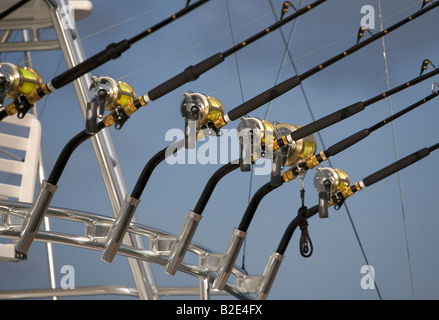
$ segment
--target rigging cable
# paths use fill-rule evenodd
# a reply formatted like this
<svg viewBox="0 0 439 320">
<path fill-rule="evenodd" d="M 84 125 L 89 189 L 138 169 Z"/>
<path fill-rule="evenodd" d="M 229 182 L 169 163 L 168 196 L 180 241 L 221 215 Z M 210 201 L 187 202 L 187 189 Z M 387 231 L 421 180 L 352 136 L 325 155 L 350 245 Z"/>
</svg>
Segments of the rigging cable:
<svg viewBox="0 0 439 320">
<path fill-rule="evenodd" d="M 367 265 L 370 265 L 356 228 L 348 207 L 345 203 L 345 208 L 350 222 L 352 226 L 353 230 L 361 251 Z M 294 60 L 289 47 L 289 43 L 292 37 L 292 31 L 288 43 L 285 41 L 285 37 L 283 33 L 282 29 L 280 29 L 281 36 L 284 43 L 286 47 L 286 51 L 288 54 L 289 59 L 293 68 L 295 75 L 299 74 Z M 313 112 L 312 111 L 310 102 L 304 88 L 303 84 L 301 82 L 300 87 L 303 95 L 309 112 L 313 122 L 316 120 Z M 323 148 L 326 149 L 323 139 L 319 131 L 317 133 L 318 136 Z M 380 300 L 382 300 L 382 298 L 376 282 L 375 277 L 374 279 L 375 287 Z M 271 109 L 271 101 L 266 111 L 265 118 L 266 118 Z M 328 159 L 328 164 L 332 167 L 331 159 Z M 269 0 L 270 6 L 273 8 L 272 0 Z M 293 27 L 294 30 L 295 23 Z M 296 21 L 293 22 L 296 23 Z"/>
<path fill-rule="evenodd" d="M 245 101 L 244 96 L 242 82 L 240 73 L 238 60 L 237 55 L 237 53 L 234 53 L 234 56 L 237 73 L 239 84 L 242 103 Z M 231 36 L 232 41 L 232 45 L 235 46 L 235 42 L 230 13 L 228 2 L 228 0 L 226 0 L 226 8 L 227 10 L 228 20 Z M 247 270 L 245 268 L 246 246 L 246 240 L 245 238 L 243 246 L 242 265 L 241 267 L 246 274 L 248 274 Z M 251 189 L 252 180 L 253 176 L 253 165 L 251 168 L 250 180 L 250 184 L 248 197 L 248 201 L 250 201 Z"/>
<path fill-rule="evenodd" d="M 286 62 L 285 62 L 287 54 L 290 55 L 288 48 L 289 48 L 294 32 L 297 19 L 293 23 L 291 29 L 289 37 L 288 43 L 285 44 L 286 47 L 282 57 L 282 60 L 277 73 L 274 85 L 278 84 L 279 79 L 282 69 Z M 248 203 L 250 204 L 252 197 L 252 190 L 254 170 L 254 166 L 251 166 L 248 197 Z M 244 270 L 245 261 L 245 257 L 247 237 L 245 237 L 243 245 L 243 252 L 242 267 Z M 269 102 L 269 103 L 263 119 L 266 120 L 268 116 L 268 114 L 271 109 L 272 101 Z M 276 21 L 277 21 L 276 12 L 271 0 L 269 2 L 271 9 Z M 285 41 L 282 29 L 281 27 L 279 30 L 282 36 L 282 39 Z M 300 0 L 298 7 L 300 9 L 302 5 L 302 0 Z"/>
<path fill-rule="evenodd" d="M 411 282 L 411 287 L 413 298 L 414 300 L 415 298 L 414 284 L 413 277 L 412 268 L 409 248 L 408 239 L 406 219 L 405 211 L 404 206 L 404 201 L 401 182 L 401 175 L 398 170 L 397 175 L 398 185 L 400 197 L 401 210 L 403 223 L 406 246 L 408 262 L 410 278 Z M 387 57 L 385 42 L 384 38 L 381 38 L 382 42 L 384 65 L 385 69 L 387 89 L 390 89 L 390 84 Z M 395 158 L 396 162 L 398 159 L 398 155 L 396 138 L 395 131 L 394 122 L 392 121 L 391 125 L 392 131 L 394 148 Z M 378 0 L 379 15 L 380 23 L 380 31 L 384 30 L 383 29 L 382 9 L 380 0 Z M 392 97 L 388 97 L 389 108 L 390 110 L 390 115 L 393 115 Z"/>
<path fill-rule="evenodd" d="M 345 208 L 351 225 L 363 256 L 365 261 L 367 265 L 370 265 L 358 233 L 347 204 L 345 204 Z M 301 82 L 300 87 L 302 92 L 310 115 L 313 122 L 316 120 L 313 111 L 312 113 L 311 105 L 308 98 L 303 85 Z M 293 69 L 296 75 L 299 74 L 295 63 L 291 53 L 288 46 L 288 55 L 290 59 Z M 326 149 L 323 139 L 320 132 L 318 130 L 317 134 L 323 148 Z M 376 290 L 380 300 L 382 300 L 382 298 L 376 282 L 376 278 L 373 278 Z M 285 40 L 282 30 L 280 30 L 284 44 Z M 332 167 L 331 159 L 328 159 L 328 164 Z M 272 0 L 269 0 L 271 5 L 272 5 Z M 269 111 L 267 108 L 267 114 Z"/>
</svg>

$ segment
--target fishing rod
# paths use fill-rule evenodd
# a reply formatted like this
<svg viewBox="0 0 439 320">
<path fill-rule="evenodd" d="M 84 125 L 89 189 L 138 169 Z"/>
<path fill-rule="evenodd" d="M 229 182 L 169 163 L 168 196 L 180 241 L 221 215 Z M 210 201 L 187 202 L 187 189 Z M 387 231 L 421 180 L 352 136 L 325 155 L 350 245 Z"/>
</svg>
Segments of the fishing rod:
<svg viewBox="0 0 439 320">
<path fill-rule="evenodd" d="M 52 197 L 57 189 L 57 185 L 71 155 L 80 145 L 94 135 L 89 133 L 86 129 L 73 136 L 64 147 L 58 157 L 47 180 L 43 180 L 41 184 L 38 192 L 33 202 L 30 212 L 23 221 L 19 239 L 15 246 L 16 259 L 26 259 L 27 253 L 40 226 L 45 213 L 49 207 Z M 105 109 L 112 112 L 104 118 L 96 125 L 96 129 L 99 131 L 114 124 L 117 124 L 124 120 L 120 115 L 122 110 L 128 106 L 136 97 L 136 93 L 132 86 L 125 82 L 115 80 L 108 77 L 93 77 L 92 79 L 95 97 L 100 100 L 100 102 Z M 102 96 L 102 91 L 108 92 Z M 111 117 L 111 121 L 107 120 Z"/>
<path fill-rule="evenodd" d="M 379 101 L 427 79 L 438 74 L 439 74 L 439 69 L 436 69 L 426 74 L 422 74 L 429 62 L 428 58 L 423 61 L 423 67 L 421 71 L 421 75 L 399 86 L 389 90 L 366 101 L 361 101 L 334 112 L 322 118 L 304 126 L 288 135 L 282 137 L 275 142 L 275 150 L 290 144 L 294 144 L 295 140 L 316 132 L 335 124 L 363 110 L 367 107 Z"/>
<path fill-rule="evenodd" d="M 186 4 L 186 7 L 160 22 L 136 35 L 128 39 L 125 39 L 117 43 L 111 43 L 105 49 L 55 77 L 49 82 L 43 84 L 40 76 L 36 79 L 34 74 L 29 74 L 23 71 L 26 68 L 16 67 L 12 73 L 2 69 L 0 64 L 0 107 L 3 105 L 5 97 L 15 99 L 0 112 L 0 121 L 6 117 L 11 116 L 18 113 L 18 118 L 23 118 L 29 109 L 38 101 L 45 96 L 51 94 L 55 89 L 59 89 L 64 86 L 107 62 L 118 58 L 135 43 L 181 17 L 189 13 L 210 0 L 200 0 L 192 4 L 188 0 Z M 26 90 L 27 83 L 35 83 L 32 80 L 38 80 L 38 85 L 32 87 L 31 90 Z"/>
<path fill-rule="evenodd" d="M 233 121 L 253 111 L 264 104 L 278 97 L 299 85 L 304 80 L 319 72 L 324 69 L 361 49 L 375 41 L 387 35 L 393 31 L 421 16 L 439 5 L 438 1 L 431 4 L 431 5 L 420 10 L 408 17 L 380 32 L 373 35 L 369 38 L 356 44 L 330 59 L 307 71 L 300 75 L 294 76 L 280 83 L 238 106 L 225 115 L 222 120 L 225 124 L 231 121 Z M 278 141 L 279 147 L 286 144 L 286 142 Z M 309 131 L 303 136 L 306 136 L 319 130 L 314 130 L 313 132 Z M 360 36 L 365 29 L 363 27 L 359 29 Z M 347 110 L 345 112 L 352 112 L 355 110 Z M 282 140 L 286 140 L 287 136 L 282 138 Z"/>
<path fill-rule="evenodd" d="M 259 204 L 265 196 L 285 183 L 291 181 L 300 175 L 301 181 L 301 189 L 302 211 L 304 207 L 304 189 L 302 181 L 305 174 L 310 168 L 305 164 L 316 155 L 313 155 L 299 161 L 282 175 L 282 180 L 277 184 L 273 184 L 269 182 L 256 191 L 249 203 L 238 227 L 234 229 L 233 233 L 221 262 L 220 262 L 217 275 L 213 284 L 214 289 L 222 290 L 232 270 L 252 220 Z M 350 195 L 346 186 L 349 186 L 349 177 L 342 169 L 323 168 L 319 168 L 314 180 L 314 184 L 319 194 L 319 203 L 318 210 L 322 217 L 327 217 L 327 207 L 330 205 L 329 200 L 340 192 L 343 196 L 346 192 L 346 197 Z M 327 149 L 333 152 L 331 156 L 335 155 L 342 151 L 359 142 L 369 135 L 369 134 L 438 96 L 439 92 L 436 91 L 397 113 L 379 122 L 367 129 L 361 130 Z M 301 221 L 302 237 L 300 251 L 304 257 L 309 257 L 312 253 L 312 243 L 309 237 L 305 221 Z M 338 197 L 336 204 L 338 210 L 344 201 L 344 197 Z M 327 204 L 324 200 L 328 199 Z"/>
<path fill-rule="evenodd" d="M 270 257 L 256 290 L 255 297 L 256 300 L 265 300 L 269 293 L 282 261 L 289 243 L 295 231 L 299 225 L 319 212 L 319 205 L 316 205 L 308 209 L 303 210 L 300 216 L 296 216 L 290 223 L 284 233 L 276 250 L 271 253 Z M 430 147 L 421 149 L 403 158 L 372 174 L 360 181 L 345 189 L 344 192 L 340 192 L 332 197 L 333 198 L 330 203 L 330 206 L 338 202 L 340 197 L 344 199 L 369 186 L 380 181 L 397 172 L 413 164 L 431 154 L 430 153 L 439 148 L 439 143 L 438 143 Z"/>
<path fill-rule="evenodd" d="M 439 91 L 433 91 L 431 94 L 400 111 L 368 128 L 361 130 L 342 140 L 328 148 L 298 164 L 297 166 L 291 168 L 283 174 L 284 181 L 290 181 L 294 179 L 302 173 L 314 168 L 324 161 L 325 161 L 364 139 L 373 132 L 403 115 L 430 101 L 439 95 Z M 328 217 L 327 206 L 332 193 L 336 191 L 335 187 L 336 183 L 334 183 L 335 177 L 334 173 L 324 173 L 322 170 L 319 175 L 320 180 L 317 185 L 319 190 L 319 214 L 322 219 Z"/>
<path fill-rule="evenodd" d="M 204 210 L 218 182 L 228 174 L 241 167 L 243 159 L 241 158 L 230 162 L 217 170 L 208 181 L 194 209 L 190 210 L 182 227 L 179 234 L 172 244 L 170 249 L 169 258 L 165 268 L 165 272 L 171 275 L 175 275 L 176 271 L 183 260 L 189 246 L 200 221 Z M 315 137 L 311 136 L 299 142 L 296 149 L 289 149 L 285 156 L 286 160 L 283 162 L 289 166 L 294 166 L 304 159 L 314 154 L 316 141 L 315 143 Z M 296 131 L 297 127 L 287 123 L 276 123 L 274 126 L 274 132 L 278 134 L 287 130 Z M 252 158 L 252 164 L 256 160 Z M 256 140 L 266 140 L 260 138 Z"/>
</svg>

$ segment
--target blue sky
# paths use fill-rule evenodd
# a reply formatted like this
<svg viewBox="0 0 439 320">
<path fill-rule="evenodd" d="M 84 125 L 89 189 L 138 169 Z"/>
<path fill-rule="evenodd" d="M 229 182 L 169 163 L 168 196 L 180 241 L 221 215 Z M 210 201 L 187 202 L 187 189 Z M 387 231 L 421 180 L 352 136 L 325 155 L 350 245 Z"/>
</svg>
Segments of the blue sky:
<svg viewBox="0 0 439 320">
<path fill-rule="evenodd" d="M 356 194 L 338 211 L 330 209 L 328 219 L 311 218 L 309 222 L 309 232 L 314 245 L 314 254 L 306 260 L 298 252 L 299 232 L 293 236 L 268 299 L 414 299 L 438 299 L 439 278 L 437 272 L 439 261 L 435 248 L 439 238 L 436 228 L 439 224 L 436 199 L 438 174 L 436 164 L 438 153 L 433 153 L 418 163 Z M 278 83 L 295 75 L 291 61 L 282 59 L 286 49 L 280 32 L 276 31 L 243 49 L 200 77 L 142 108 L 132 116 L 121 130 L 110 129 L 128 190 L 132 190 L 146 162 L 157 152 L 169 144 L 164 138 L 169 130 L 183 129 L 184 123 L 179 111 L 183 93 L 190 91 L 211 95 L 222 102 L 226 112 Z M 117 60 L 111 61 L 93 71 L 93 75 L 107 76 L 130 83 L 140 96 L 185 69 L 217 52 L 221 52 L 271 25 L 275 20 L 270 1 L 254 0 L 227 1 L 213 0 L 198 9 L 135 44 Z M 302 89 L 298 87 L 254 111 L 250 116 L 297 125 L 304 125 L 351 104 L 371 98 L 387 90 L 382 40 L 377 41 L 304 81 Z M 330 0 L 283 27 L 282 31 L 287 41 L 294 25 L 292 40 L 288 48 L 300 75 L 353 45 L 363 16 L 360 9 L 366 4 L 375 8 L 375 33 L 380 30 L 379 5 L 378 1 L 352 1 Z M 372 134 L 364 140 L 330 159 L 332 167 L 343 169 L 354 183 L 398 159 L 418 150 L 436 144 L 439 136 L 437 100 L 433 100 Z M 144 192 L 136 214 L 136 222 L 178 234 L 189 209 L 193 209 L 208 179 L 222 164 L 162 164 L 154 172 Z M 129 38 L 178 11 L 186 1 L 109 1 L 94 1 L 92 14 L 76 24 L 87 58 L 111 43 Z M 252 193 L 268 181 L 269 175 L 255 175 L 237 170 L 224 178 L 216 187 L 193 240 L 217 252 L 224 252 L 234 227 L 238 226 Z M 298 181 L 292 181 L 266 196 L 259 206 L 248 233 L 245 249 L 245 267 L 249 274 L 259 275 L 263 272 L 271 251 L 275 250 L 287 225 L 295 216 L 301 204 Z M 427 58 L 439 67 L 438 45 L 433 37 L 438 25 L 437 8 L 384 37 L 390 89 L 419 75 L 422 61 Z M 91 145 L 88 141 L 79 147 L 72 156 L 60 180 L 51 205 L 113 216 Z M 42 147 L 47 174 L 51 170 L 61 150 L 68 140 L 85 127 L 72 85 L 67 85 L 38 103 L 44 133 Z M 62 265 L 72 265 L 75 269 L 76 287 L 109 284 L 135 286 L 125 257 L 118 257 L 110 264 L 100 261 L 100 252 L 55 245 L 54 250 L 58 282 Z M 318 152 L 361 129 L 368 127 L 430 94 L 433 78 L 368 107 L 365 111 L 315 134 Z M 0 265 L 0 290 L 47 288 L 49 283 L 43 243 L 34 243 L 25 262 Z M 384 29 L 422 8 L 420 0 L 387 0 L 381 2 Z M 33 53 L 33 64 L 46 82 L 66 69 L 60 51 Z M 198 279 L 179 273 L 173 277 L 165 274 L 162 266 L 152 265 L 158 286 L 197 286 Z M 365 290 L 360 287 L 362 265 L 366 264 L 361 248 L 375 271 L 377 289 Z M 310 170 L 305 177 L 306 205 L 312 208 L 319 199 L 313 185 L 314 172 Z M 1 54 L 2 61 L 19 63 L 21 54 Z M 275 14 L 279 16 L 283 1 L 272 0 Z M 53 30 L 42 32 L 42 38 L 53 39 Z M 292 1 L 296 7 L 307 5 L 312 1 Z M 236 121 L 228 124 L 227 129 L 237 128 Z M 237 264 L 242 265 L 242 249 Z"/>
</svg>

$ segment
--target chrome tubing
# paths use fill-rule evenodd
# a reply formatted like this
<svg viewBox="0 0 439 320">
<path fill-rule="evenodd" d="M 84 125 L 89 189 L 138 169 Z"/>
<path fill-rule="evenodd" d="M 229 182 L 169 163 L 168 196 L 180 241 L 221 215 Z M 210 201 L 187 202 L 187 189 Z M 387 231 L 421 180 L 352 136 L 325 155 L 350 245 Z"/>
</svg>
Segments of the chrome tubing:
<svg viewBox="0 0 439 320">
<path fill-rule="evenodd" d="M 107 241 L 101 257 L 102 260 L 111 263 L 113 260 L 122 242 L 124 236 L 129 226 L 139 203 L 140 203 L 140 199 L 134 198 L 127 194 L 122 205 L 121 211 L 117 218 L 115 222 L 110 229 L 107 236 Z"/>
<path fill-rule="evenodd" d="M 215 289 L 222 290 L 224 287 L 233 268 L 238 255 L 247 233 L 238 229 L 239 228 L 234 228 L 232 236 L 230 240 L 227 248 L 224 254 L 221 258 L 219 262 L 218 268 L 218 272 L 212 287 Z"/>
<path fill-rule="evenodd" d="M 269 259 L 260 281 L 257 287 L 255 294 L 255 300 L 265 300 L 269 293 L 278 271 L 280 267 L 282 261 L 284 257 L 283 255 L 276 252 L 272 252 Z"/>
<path fill-rule="evenodd" d="M 202 215 L 200 215 L 191 210 L 190 210 L 187 216 L 179 234 L 176 239 L 172 243 L 169 255 L 169 260 L 165 268 L 165 272 L 170 275 L 175 275 L 176 272 L 185 255 L 186 252 L 191 242 L 195 232 L 202 217 Z"/>
<path fill-rule="evenodd" d="M 15 246 L 16 258 L 22 259 L 26 259 L 28 251 L 42 222 L 44 216 L 50 204 L 52 198 L 58 186 L 48 183 L 45 179 L 41 184 L 37 195 L 34 201 L 31 209 L 23 221 L 22 230 L 20 234 L 19 239 Z"/>
</svg>

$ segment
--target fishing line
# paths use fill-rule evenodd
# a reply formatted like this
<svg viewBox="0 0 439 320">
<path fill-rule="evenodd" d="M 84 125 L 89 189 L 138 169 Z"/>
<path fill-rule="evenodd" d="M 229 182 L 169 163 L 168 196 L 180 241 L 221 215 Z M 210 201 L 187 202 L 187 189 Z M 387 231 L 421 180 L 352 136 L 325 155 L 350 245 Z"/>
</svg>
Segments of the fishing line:
<svg viewBox="0 0 439 320">
<path fill-rule="evenodd" d="M 198 43 L 191 47 L 185 49 L 174 54 L 170 56 L 148 65 L 134 71 L 128 74 L 122 76 L 117 79 L 120 80 L 141 72 L 165 62 L 175 57 L 195 49 L 199 47 L 207 44 L 224 37 L 228 36 L 230 33 L 235 32 L 248 26 L 259 21 L 264 19 L 269 16 L 270 13 L 268 13 L 240 26 L 230 30 L 231 31 L 224 32 L 206 40 Z"/>
<path fill-rule="evenodd" d="M 356 238 L 363 256 L 365 260 L 367 265 L 369 265 L 368 260 L 361 241 L 347 205 L 345 205 L 345 208 L 352 227 Z M 314 113 L 312 111 L 310 103 L 304 88 L 303 84 L 301 82 L 300 87 L 303 95 L 309 112 L 313 121 L 315 121 Z M 283 34 L 282 30 L 280 30 L 283 40 L 287 49 L 291 64 L 296 75 L 299 74 L 294 60 L 288 46 L 285 42 L 285 38 Z M 316 132 L 322 145 L 323 149 L 326 149 L 323 139 L 320 132 Z M 380 299 L 381 297 L 378 287 L 375 283 L 375 286 Z M 270 109 L 271 101 L 267 110 L 266 117 Z M 329 165 L 332 167 L 331 159 L 328 159 Z M 272 0 L 269 0 L 271 7 L 272 5 Z M 374 281 L 375 282 L 375 278 Z"/>
<path fill-rule="evenodd" d="M 279 68 L 277 74 L 274 84 L 278 83 L 281 72 L 286 62 L 287 52 L 289 53 L 288 49 L 292 39 L 297 21 L 296 19 L 293 23 L 290 33 L 288 43 L 285 44 L 285 48 Z M 252 196 L 253 177 L 254 173 L 254 166 L 251 166 L 249 186 L 248 199 L 248 203 L 250 203 Z M 244 262 L 246 249 L 247 237 L 245 237 L 243 245 L 243 252 L 242 267 L 244 270 Z M 273 15 L 274 15 L 275 21 L 277 21 L 276 12 L 273 5 L 271 0 L 269 2 Z M 263 119 L 266 119 L 271 108 L 272 101 L 270 101 Z M 279 30 L 284 40 L 282 28 L 279 29 Z M 301 0 L 297 8 L 301 8 L 302 0 Z"/>
<path fill-rule="evenodd" d="M 424 148 L 401 159 L 376 172 L 351 186 L 346 188 L 336 196 L 335 194 L 331 200 L 331 205 L 335 204 L 339 198 L 345 199 L 360 191 L 366 187 L 368 187 L 409 166 L 424 158 L 439 148 L 439 143 L 438 143 L 428 148 Z M 276 250 L 272 252 L 268 263 L 260 282 L 259 282 L 257 291 L 255 295 L 255 300 L 265 299 L 269 293 L 280 266 L 289 243 L 295 231 L 299 225 L 298 217 L 295 217 L 287 227 Z M 319 212 L 319 204 L 306 210 L 305 215 L 305 219 L 307 220 Z"/>
<path fill-rule="evenodd" d="M 178 0 L 172 0 L 167 3 L 163 5 L 146 11 L 137 15 L 133 18 L 128 18 L 125 20 L 114 24 L 99 30 L 93 33 L 86 36 L 79 38 L 82 40 L 80 41 L 88 40 L 88 39 L 113 28 L 134 20 L 134 18 L 138 18 L 146 14 L 151 13 L 165 6 L 170 3 L 177 1 Z M 46 50 L 47 52 L 42 53 L 38 55 L 34 55 L 32 60 L 37 62 L 40 58 L 60 50 Z M 37 29 L 40 31 L 40 35 L 41 35 L 48 29 Z M 20 63 L 22 62 L 22 58 L 20 58 L 19 62 L 16 63 Z"/>
<path fill-rule="evenodd" d="M 42 107 L 41 105 L 39 117 L 41 119 L 46 106 L 48 101 L 49 100 L 51 96 L 49 95 L 43 102 Z M 54 72 L 53 75 L 54 77 L 58 72 L 61 64 L 62 58 L 63 57 L 60 51 L 58 61 Z"/>
<path fill-rule="evenodd" d="M 367 265 L 369 265 L 368 260 L 359 236 L 352 218 L 349 209 L 346 204 L 345 208 L 352 227 L 358 243 L 363 256 L 365 260 Z M 292 55 L 289 48 L 289 44 L 287 44 L 282 30 L 280 30 L 281 35 L 284 43 L 287 50 L 290 61 L 294 71 L 295 75 L 299 75 L 295 62 L 295 60 Z M 303 85 L 301 82 L 300 87 L 303 95 L 309 112 L 313 121 L 315 121 L 314 113 L 312 111 L 311 105 L 308 98 Z M 320 132 L 316 132 L 322 145 L 323 149 L 326 149 L 323 139 Z M 272 102 L 270 102 L 266 112 L 265 119 L 268 115 Z M 381 300 L 381 296 L 377 284 L 376 286 L 378 294 Z M 268 0 L 272 8 L 273 8 L 272 0 Z M 332 166 L 331 160 L 328 158 L 329 165 Z M 290 38 L 288 42 L 289 43 Z M 276 20 L 276 15 L 275 18 Z"/>
<path fill-rule="evenodd" d="M 366 83 L 362 85 L 356 87 L 349 90 L 343 91 L 337 94 L 335 94 L 326 98 L 318 100 L 310 105 L 314 107 L 320 104 L 330 101 L 334 99 L 343 97 L 352 92 L 369 87 L 375 84 L 377 84 L 386 80 L 385 77 L 374 81 Z M 302 105 L 298 106 L 292 110 L 289 110 L 283 113 L 275 114 L 275 118 L 282 118 L 289 114 L 295 112 L 299 112 L 307 106 Z M 406 70 L 402 72 L 394 73 L 391 78 L 405 74 L 412 73 L 418 69 L 416 68 L 412 68 Z M 399 97 L 409 94 L 408 92 L 397 93 Z M 416 88 L 411 90 L 415 91 L 421 90 L 424 88 Z"/>
<path fill-rule="evenodd" d="M 130 22 L 143 16 L 153 12 L 166 6 L 172 3 L 178 1 L 176 0 L 172 0 L 157 7 L 148 10 L 136 15 L 132 17 L 130 17 L 124 20 L 106 27 L 88 35 L 81 37 L 82 42 L 83 41 L 107 31 L 124 24 Z"/>
<path fill-rule="evenodd" d="M 409 248 L 407 228 L 405 211 L 404 204 L 404 199 L 402 189 L 401 176 L 398 170 L 397 175 L 398 185 L 400 197 L 400 201 L 404 232 L 407 255 L 408 260 L 409 272 L 411 283 L 411 287 L 413 298 L 415 300 L 415 294 L 412 267 Z M 384 65 L 385 69 L 387 89 L 390 90 L 390 83 L 388 66 L 387 59 L 387 55 L 385 43 L 385 39 L 381 38 L 382 42 Z M 396 137 L 394 123 L 392 120 L 391 126 L 392 130 L 393 142 L 394 146 L 395 160 L 398 160 L 398 154 Z M 381 2 L 382 1 L 378 0 L 379 15 L 380 23 L 380 30 L 383 31 L 383 22 Z M 393 115 L 392 97 L 388 97 L 389 108 L 390 110 L 390 115 Z"/>
<path fill-rule="evenodd" d="M 244 102 L 245 101 L 244 96 L 243 89 L 240 72 L 238 60 L 237 55 L 235 52 L 234 56 L 237 73 L 239 84 L 242 102 Z M 226 0 L 226 6 L 230 31 L 231 36 L 232 40 L 232 46 L 235 46 L 234 34 L 233 31 L 230 12 L 228 4 L 228 0 Z M 248 274 L 248 272 L 245 267 L 246 247 L 246 238 L 243 245 L 245 247 L 243 248 L 242 263 L 241 267 L 246 274 Z M 251 190 L 253 167 L 251 170 L 250 179 L 250 183 L 249 194 L 248 196 L 250 201 L 250 198 Z"/>
<path fill-rule="evenodd" d="M 319 52 L 332 46 L 350 39 L 355 39 L 357 36 L 357 34 L 352 34 L 321 47 L 314 50 L 309 51 L 303 54 L 292 59 L 295 62 L 315 53 Z M 242 82 L 245 83 L 245 82 L 277 69 L 281 66 L 277 65 L 271 67 L 253 75 L 243 79 Z M 224 91 L 239 84 L 236 83 L 233 83 L 233 84 L 222 87 L 216 90 L 208 93 L 211 95 L 218 95 L 219 92 Z M 391 16 L 393 17 L 396 16 L 409 9 L 413 7 L 413 5 L 406 8 Z M 389 18 L 382 20 L 384 21 L 389 20 L 390 16 Z M 284 62 L 289 63 L 290 61 Z"/>
</svg>

